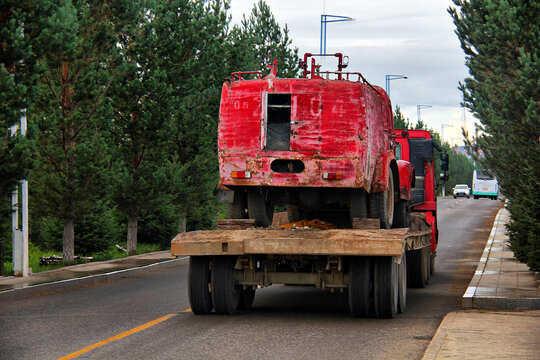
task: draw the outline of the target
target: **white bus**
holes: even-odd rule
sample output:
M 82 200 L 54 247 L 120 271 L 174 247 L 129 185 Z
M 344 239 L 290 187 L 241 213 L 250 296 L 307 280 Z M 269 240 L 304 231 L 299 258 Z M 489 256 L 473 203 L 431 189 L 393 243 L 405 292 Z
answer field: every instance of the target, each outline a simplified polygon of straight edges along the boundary
M 473 176 L 472 187 L 472 194 L 475 200 L 481 197 L 487 197 L 496 200 L 498 195 L 498 188 L 499 188 L 497 180 L 490 173 L 486 171 L 474 170 Z

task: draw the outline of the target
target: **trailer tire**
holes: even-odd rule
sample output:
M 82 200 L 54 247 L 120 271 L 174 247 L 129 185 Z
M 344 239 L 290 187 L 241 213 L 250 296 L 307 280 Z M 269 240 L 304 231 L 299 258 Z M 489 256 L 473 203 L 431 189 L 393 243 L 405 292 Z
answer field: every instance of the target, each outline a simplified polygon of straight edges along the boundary
M 250 310 L 254 301 L 256 290 L 251 288 L 247 288 L 241 290 L 240 298 L 238 308 L 238 310 L 246 310 L 244 311 Z
M 388 229 L 392 228 L 393 217 L 394 211 L 394 184 L 392 172 L 393 171 L 389 170 L 389 177 L 388 182 L 389 186 L 388 190 L 380 192 L 371 193 L 369 201 L 370 205 L 370 217 L 380 219 L 380 227 L 383 229 Z
M 398 289 L 399 285 L 398 276 L 398 267 L 394 260 L 394 257 L 388 256 L 384 256 L 382 257 L 375 258 L 374 271 L 374 278 L 373 282 L 374 286 L 374 306 L 377 317 L 382 318 L 393 318 L 396 316 L 398 308 Z
M 227 210 L 229 219 L 248 219 L 248 214 L 246 210 L 247 208 L 247 202 L 246 193 L 244 189 L 234 191 L 233 203 L 228 204 Z
M 427 281 L 427 276 L 426 261 L 424 260 L 425 248 L 413 250 L 406 250 L 407 262 L 407 283 L 410 288 L 424 288 Z
M 395 210 L 394 214 L 392 228 L 407 228 L 410 226 L 409 207 L 409 202 L 406 200 L 401 200 L 395 204 Z
M 351 314 L 355 317 L 369 317 L 373 312 L 373 275 L 371 263 L 371 258 L 358 256 L 352 258 L 349 269 L 349 306 Z
M 211 281 L 210 260 L 212 259 L 208 256 L 190 256 L 189 262 L 188 279 L 188 295 L 191 308 L 193 313 L 198 314 L 207 314 L 211 312 L 213 308 L 212 296 L 209 285 Z
M 266 227 L 272 225 L 273 215 L 273 206 L 270 201 L 267 200 L 262 192 L 257 188 L 249 189 L 247 194 L 248 206 L 248 213 L 250 219 L 255 219 L 256 226 Z
M 234 267 L 237 260 L 237 256 L 215 256 L 213 262 L 213 266 L 211 274 L 212 296 L 215 312 L 218 314 L 226 314 L 230 315 L 234 313 L 238 307 L 241 293 L 241 288 L 236 284 Z
M 398 267 L 398 282 L 399 280 L 398 289 L 398 313 L 403 313 L 406 307 L 407 285 L 407 265 L 405 251 L 401 257 L 401 261 Z

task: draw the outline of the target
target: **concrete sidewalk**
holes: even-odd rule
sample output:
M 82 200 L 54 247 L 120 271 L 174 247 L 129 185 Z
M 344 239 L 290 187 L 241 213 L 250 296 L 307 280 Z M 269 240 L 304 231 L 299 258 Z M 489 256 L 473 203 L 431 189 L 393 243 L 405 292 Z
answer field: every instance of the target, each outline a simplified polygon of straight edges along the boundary
M 0 277 L 0 300 L 21 298 L 44 292 L 56 291 L 70 286 L 87 285 L 124 276 L 146 271 L 150 268 L 158 268 L 170 266 L 174 266 L 177 262 L 185 258 L 173 258 L 168 250 L 126 257 L 127 258 L 68 266 L 53 270 L 31 274 L 29 277 Z
M 509 212 L 504 208 L 499 211 L 476 272 L 462 300 L 462 306 L 465 310 L 452 312 L 446 315 L 426 351 L 422 359 L 540 359 L 540 293 L 537 278 L 538 274 L 530 271 L 525 264 L 518 263 L 509 247 L 505 226 L 509 219 Z

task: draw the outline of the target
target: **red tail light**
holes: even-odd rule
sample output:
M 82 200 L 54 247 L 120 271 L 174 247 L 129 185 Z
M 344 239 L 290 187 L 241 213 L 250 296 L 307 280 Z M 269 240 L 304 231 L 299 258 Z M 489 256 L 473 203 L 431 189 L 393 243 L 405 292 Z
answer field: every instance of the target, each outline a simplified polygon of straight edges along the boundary
M 328 180 L 339 180 L 343 179 L 343 174 L 341 173 L 330 173 L 324 172 L 322 178 Z
M 232 174 L 232 178 L 237 179 L 247 179 L 251 178 L 251 173 L 247 171 L 233 171 Z

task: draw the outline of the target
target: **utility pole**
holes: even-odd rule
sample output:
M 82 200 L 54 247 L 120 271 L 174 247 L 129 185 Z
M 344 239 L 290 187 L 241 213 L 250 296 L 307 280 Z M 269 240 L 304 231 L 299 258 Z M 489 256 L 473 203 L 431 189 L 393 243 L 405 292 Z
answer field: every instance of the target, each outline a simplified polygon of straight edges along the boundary
M 20 181 L 21 187 L 21 226 L 19 229 L 19 212 L 18 189 L 18 185 L 12 193 L 12 225 L 13 247 L 12 251 L 13 261 L 13 271 L 15 276 L 21 276 L 25 277 L 29 276 L 28 255 L 28 241 L 29 237 L 28 230 L 28 182 L 26 178 Z M 20 125 L 21 134 L 26 137 L 27 124 L 26 109 L 23 109 L 21 114 Z M 11 135 L 14 136 L 16 134 L 18 126 L 14 125 L 11 129 Z

